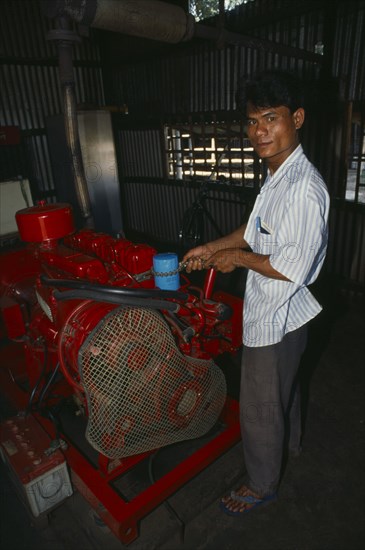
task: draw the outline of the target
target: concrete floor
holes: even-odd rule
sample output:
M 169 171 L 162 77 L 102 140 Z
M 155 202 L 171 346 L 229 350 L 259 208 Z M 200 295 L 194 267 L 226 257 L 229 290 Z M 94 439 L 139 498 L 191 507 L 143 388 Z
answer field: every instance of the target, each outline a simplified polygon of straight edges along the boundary
M 364 329 L 363 300 L 350 304 L 328 288 L 323 293 L 325 309 L 311 325 L 309 344 L 302 364 L 303 400 L 305 412 L 305 430 L 302 454 L 297 458 L 290 458 L 283 473 L 278 502 L 240 518 L 228 517 L 218 509 L 219 497 L 240 485 L 244 470 L 240 443 L 235 446 L 173 495 L 166 504 L 161 505 L 141 521 L 139 538 L 127 547 L 131 550 L 214 550 L 218 549 L 273 550 L 359 550 L 365 547 L 364 528 L 365 509 L 364 486 Z M 21 505 L 5 472 L 1 465 L 0 518 L 0 547 L 4 550 L 73 550 L 116 549 L 127 548 L 114 537 L 77 492 L 49 515 L 48 522 L 42 526 L 34 525 Z M 231 365 L 231 385 L 235 387 L 239 374 L 237 365 Z

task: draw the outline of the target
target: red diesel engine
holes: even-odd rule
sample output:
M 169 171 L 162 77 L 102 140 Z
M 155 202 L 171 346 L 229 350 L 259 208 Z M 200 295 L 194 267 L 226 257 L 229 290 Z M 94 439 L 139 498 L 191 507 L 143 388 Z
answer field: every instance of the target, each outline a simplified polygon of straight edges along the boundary
M 152 247 L 88 230 L 75 231 L 70 207 L 65 204 L 41 204 L 18 212 L 16 218 L 20 236 L 28 246 L 0 255 L 1 282 L 0 291 L 1 335 L 6 342 L 1 357 L 1 377 L 8 399 L 19 413 L 39 418 L 48 417 L 46 424 L 51 434 L 55 424 L 54 412 L 62 400 L 72 399 L 79 414 L 87 419 L 85 439 L 99 454 L 99 469 L 110 474 L 117 462 L 119 474 L 124 460 L 138 462 L 144 454 L 172 443 L 202 436 L 215 424 L 226 404 L 225 376 L 212 359 L 223 352 L 235 352 L 241 344 L 242 322 L 242 300 L 223 292 L 213 292 L 215 274 L 213 270 L 207 272 L 203 288 L 192 285 L 185 275 L 180 274 L 181 284 L 179 290 L 163 290 L 155 286 L 153 259 L 158 252 Z M 137 534 L 122 535 L 111 510 L 106 505 L 105 519 L 123 541 L 132 540 Z M 66 451 L 69 465 L 74 472 L 78 470 L 79 461 Z M 91 481 L 76 477 L 84 489 Z M 57 427 L 54 432 L 73 445 Z M 238 432 L 235 426 L 231 441 L 226 446 L 236 440 Z M 133 522 L 140 516 L 135 509 Z

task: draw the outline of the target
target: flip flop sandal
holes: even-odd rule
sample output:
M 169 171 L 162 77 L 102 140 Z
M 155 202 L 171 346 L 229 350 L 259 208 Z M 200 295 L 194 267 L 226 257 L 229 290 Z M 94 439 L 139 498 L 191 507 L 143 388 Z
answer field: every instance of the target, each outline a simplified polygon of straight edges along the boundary
M 251 506 L 241 511 L 237 510 L 237 511 L 230 510 L 226 504 L 221 500 L 219 505 L 221 510 L 228 515 L 233 516 L 240 516 L 248 513 L 252 511 L 258 507 L 262 505 L 268 504 L 277 500 L 277 493 L 275 492 L 269 495 L 265 496 L 261 498 L 255 497 L 251 495 L 243 496 L 237 494 L 236 492 L 232 491 L 230 495 L 231 499 L 232 499 L 239 503 L 250 504 Z

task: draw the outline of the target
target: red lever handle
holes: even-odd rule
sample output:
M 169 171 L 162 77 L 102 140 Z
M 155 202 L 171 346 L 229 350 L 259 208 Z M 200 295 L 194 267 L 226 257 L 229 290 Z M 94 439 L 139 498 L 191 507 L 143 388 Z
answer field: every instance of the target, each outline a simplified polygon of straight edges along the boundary
M 214 268 L 209 268 L 211 269 L 208 269 L 205 277 L 203 289 L 205 299 L 210 299 L 212 294 L 215 281 L 217 272 L 216 272 Z

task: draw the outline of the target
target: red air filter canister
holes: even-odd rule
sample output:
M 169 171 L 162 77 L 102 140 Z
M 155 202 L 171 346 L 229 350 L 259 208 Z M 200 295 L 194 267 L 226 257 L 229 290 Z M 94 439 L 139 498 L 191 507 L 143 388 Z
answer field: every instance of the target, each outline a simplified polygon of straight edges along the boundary
M 74 232 L 75 230 L 71 206 L 67 204 L 57 203 L 55 204 L 42 204 L 21 210 L 16 213 L 16 220 L 21 239 L 26 242 L 42 242 L 62 238 Z

